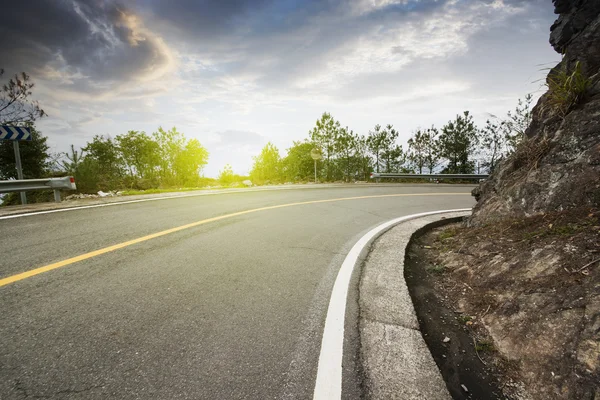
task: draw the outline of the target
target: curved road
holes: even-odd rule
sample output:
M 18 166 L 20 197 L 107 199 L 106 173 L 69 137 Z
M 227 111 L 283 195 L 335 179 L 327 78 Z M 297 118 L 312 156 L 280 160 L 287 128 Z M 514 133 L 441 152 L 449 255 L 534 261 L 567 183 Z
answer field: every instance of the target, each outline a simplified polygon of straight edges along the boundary
M 471 207 L 474 202 L 469 194 L 472 187 L 455 185 L 390 185 L 361 187 L 353 186 L 223 194 L 127 204 L 0 220 L 0 306 L 0 399 L 43 398 L 55 399 L 312 399 L 326 311 L 336 274 L 348 250 L 369 229 L 392 218 L 427 211 Z M 343 398 L 360 398 L 360 370 L 356 362 L 356 272 L 348 298 L 344 352 Z M 44 266 L 54 269 L 39 274 Z M 32 270 L 31 276 L 17 275 Z M 147 237 L 161 231 L 160 237 Z

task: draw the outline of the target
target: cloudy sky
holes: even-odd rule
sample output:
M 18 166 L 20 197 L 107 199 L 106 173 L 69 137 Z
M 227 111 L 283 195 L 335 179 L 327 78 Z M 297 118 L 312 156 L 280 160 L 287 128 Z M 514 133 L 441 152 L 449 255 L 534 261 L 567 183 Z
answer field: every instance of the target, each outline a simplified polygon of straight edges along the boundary
M 0 26 L 0 53 L 7 76 L 25 70 L 37 82 L 34 94 L 49 116 L 37 125 L 48 138 L 54 152 L 65 151 L 71 143 L 81 147 L 96 134 L 116 136 L 129 130 L 153 131 L 174 126 L 189 137 L 198 138 L 211 154 L 206 176 L 216 176 L 225 163 L 230 163 L 238 174 L 248 172 L 252 158 L 268 140 L 276 144 L 283 154 L 294 140 L 303 139 L 324 110 L 356 132 L 366 133 L 376 124 L 393 124 L 400 132 L 404 143 L 414 129 L 434 124 L 440 126 L 463 110 L 471 110 L 477 121 L 483 123 L 489 114 L 503 114 L 528 92 L 540 96 L 543 70 L 560 60 L 548 43 L 549 28 L 555 18 L 550 0 L 123 0 L 16 0 L 3 9 L 3 22 Z

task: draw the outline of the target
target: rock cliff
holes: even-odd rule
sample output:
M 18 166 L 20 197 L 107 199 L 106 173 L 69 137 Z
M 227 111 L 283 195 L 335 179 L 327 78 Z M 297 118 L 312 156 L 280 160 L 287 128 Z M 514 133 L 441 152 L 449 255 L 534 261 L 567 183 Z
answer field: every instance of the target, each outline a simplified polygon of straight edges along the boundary
M 551 28 L 550 43 L 556 51 L 563 55 L 562 61 L 548 73 L 547 82 L 550 89 L 539 100 L 533 110 L 532 122 L 526 133 L 526 138 L 516 152 L 501 162 L 488 179 L 472 192 L 478 201 L 469 224 L 477 225 L 499 219 L 524 216 L 579 207 L 600 208 L 600 0 L 554 0 L 555 12 L 559 17 Z M 569 87 L 570 82 L 565 82 L 568 77 L 575 77 L 585 89 L 573 104 L 563 106 L 560 90 Z M 560 88 L 552 90 L 558 83 Z M 571 94 L 567 88 L 566 95 Z

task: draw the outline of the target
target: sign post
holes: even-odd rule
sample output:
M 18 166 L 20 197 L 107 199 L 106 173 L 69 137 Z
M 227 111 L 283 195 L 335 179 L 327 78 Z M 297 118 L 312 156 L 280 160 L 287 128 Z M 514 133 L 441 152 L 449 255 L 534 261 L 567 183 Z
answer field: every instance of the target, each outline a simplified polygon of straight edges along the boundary
M 17 172 L 17 176 L 18 180 L 23 180 L 22 162 L 21 161 L 19 145 L 19 141 L 31 141 L 32 139 L 31 133 L 29 128 L 22 127 L 6 126 L 0 126 L 0 140 L 9 140 L 13 141 L 13 146 L 15 157 L 15 161 Z M 26 192 L 20 192 L 21 203 L 24 205 L 27 204 Z
M 16 140 L 14 140 L 13 143 L 14 152 L 15 156 L 15 160 L 17 172 L 17 178 L 20 180 L 24 180 L 23 176 L 21 159 L 20 155 L 19 142 Z M 20 192 L 21 203 L 24 205 L 27 204 L 26 193 L 27 192 Z
M 317 183 L 317 160 L 319 160 L 322 158 L 322 154 L 320 149 L 315 147 L 315 148 L 312 149 L 310 154 L 314 161 L 314 175 L 315 183 Z

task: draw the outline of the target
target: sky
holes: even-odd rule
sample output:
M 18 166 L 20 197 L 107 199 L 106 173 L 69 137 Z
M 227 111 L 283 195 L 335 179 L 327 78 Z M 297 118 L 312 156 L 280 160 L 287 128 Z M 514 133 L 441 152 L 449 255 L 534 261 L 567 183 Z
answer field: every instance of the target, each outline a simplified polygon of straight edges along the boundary
M 53 152 L 66 152 L 72 143 L 80 148 L 95 135 L 117 136 L 131 130 L 150 132 L 175 126 L 189 138 L 197 138 L 211 153 L 204 175 L 216 177 L 226 163 L 231 164 L 235 173 L 246 174 L 252 166 L 252 159 L 269 140 L 277 146 L 283 156 L 294 140 L 303 140 L 324 111 L 357 133 L 365 134 L 377 124 L 392 124 L 400 133 L 400 143 L 405 143 L 417 127 L 441 126 L 464 110 L 470 110 L 478 124 L 483 124 L 490 114 L 500 116 L 516 106 L 517 100 L 532 92 L 536 100 L 543 92 L 544 71 L 561 60 L 548 43 L 549 27 L 556 18 L 549 0 L 122 0 L 16 0 L 3 9 L 3 22 L 0 26 L 0 66 L 6 70 L 3 78 L 25 70 L 35 81 L 34 96 L 49 116 L 36 124 L 47 138 Z

